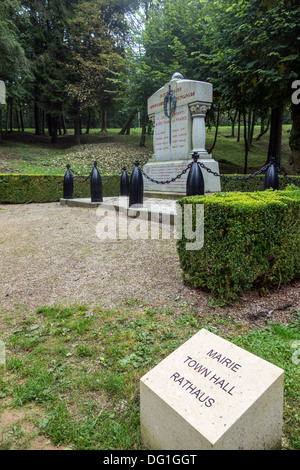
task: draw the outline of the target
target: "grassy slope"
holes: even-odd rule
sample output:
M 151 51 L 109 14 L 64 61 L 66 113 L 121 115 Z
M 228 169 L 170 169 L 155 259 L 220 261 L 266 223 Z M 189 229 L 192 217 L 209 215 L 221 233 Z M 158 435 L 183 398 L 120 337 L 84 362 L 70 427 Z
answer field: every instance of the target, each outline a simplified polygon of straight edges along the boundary
M 57 144 L 51 144 L 49 137 L 36 137 L 30 129 L 23 135 L 16 132 L 5 137 L 0 146 L 0 172 L 15 172 L 39 174 L 64 174 L 66 165 L 70 163 L 74 170 L 84 174 L 89 172 L 95 160 L 97 160 L 99 169 L 102 174 L 118 173 L 124 164 L 129 171 L 133 166 L 133 162 L 138 158 L 143 165 L 152 154 L 152 136 L 147 136 L 146 143 L 146 148 L 139 147 L 140 129 L 132 129 L 129 136 L 118 134 L 119 129 L 110 129 L 106 134 L 94 129 L 89 135 L 82 134 L 82 145 L 74 145 L 71 129 L 66 136 L 59 136 Z M 214 158 L 220 162 L 220 171 L 224 173 L 243 173 L 244 163 L 244 146 L 243 139 L 239 142 L 234 138 L 227 138 L 231 131 L 230 127 L 221 127 L 218 134 L 217 143 L 212 153 Z M 249 174 L 265 165 L 268 147 L 268 133 L 258 142 L 254 140 L 248 159 Z M 282 147 L 282 158 L 283 166 L 287 168 L 288 159 L 290 152 L 288 142 L 290 126 L 286 125 L 283 130 Z M 209 148 L 212 144 L 214 137 L 214 129 L 207 132 L 207 138 L 206 147 Z M 256 126 L 254 136 L 258 136 L 259 126 Z

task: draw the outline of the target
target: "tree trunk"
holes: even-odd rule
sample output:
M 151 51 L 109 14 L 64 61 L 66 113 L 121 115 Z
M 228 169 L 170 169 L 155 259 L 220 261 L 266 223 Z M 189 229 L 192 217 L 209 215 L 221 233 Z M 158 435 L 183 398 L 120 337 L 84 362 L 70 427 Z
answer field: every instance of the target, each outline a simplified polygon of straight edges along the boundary
M 11 134 L 13 131 L 13 99 L 11 96 L 8 100 L 9 106 L 9 127 Z
M 50 137 L 52 134 L 52 119 L 51 115 L 47 113 L 46 118 L 47 122 L 48 134 Z
M 41 110 L 41 134 L 44 135 L 45 135 L 45 111 L 43 110 Z
M 291 155 L 289 161 L 290 166 L 293 173 L 300 174 L 300 104 L 296 105 L 292 103 L 291 107 L 292 127 L 289 142 L 290 147 L 291 151 Z
M 133 120 L 137 112 L 137 110 L 134 110 L 129 117 L 123 126 L 119 134 L 124 135 L 125 133 L 129 134 L 128 129 L 130 132 L 130 128 Z
M 86 130 L 86 134 L 89 134 L 90 127 L 91 117 L 91 111 L 89 108 L 88 113 L 87 121 Z
M 220 109 L 220 105 L 219 103 L 218 108 L 217 115 L 216 128 L 215 132 L 214 141 L 211 147 L 208 151 L 208 152 L 210 155 L 212 151 L 215 146 L 217 139 L 219 125 Z
M 57 143 L 57 139 L 58 125 L 58 119 L 59 118 L 56 117 L 52 118 L 52 128 L 51 139 L 51 143 Z
M 246 115 L 246 111 L 245 108 L 243 112 L 244 128 L 244 139 L 245 149 L 244 168 L 244 174 L 247 174 L 248 166 L 248 159 L 249 145 L 247 139 L 247 122 Z
M 274 157 L 277 165 L 280 166 L 281 164 L 281 150 L 282 130 L 283 108 L 281 105 L 281 107 L 273 108 L 271 112 L 271 124 L 269 141 L 268 154 L 268 162 Z
M 141 147 L 145 147 L 146 135 L 147 124 L 147 120 L 145 119 L 143 119 L 142 129 L 140 141 L 139 146 Z
M 66 124 L 64 114 L 62 114 L 62 118 L 60 119 L 62 119 L 62 123 L 63 133 L 65 136 L 67 133 Z
M 19 132 L 20 132 L 20 128 L 19 113 L 18 108 L 16 108 L 15 113 L 16 124 L 18 131 Z
M 107 112 L 106 107 L 103 107 L 101 115 L 101 132 L 107 132 Z
M 5 123 L 5 129 L 7 133 L 8 131 L 8 127 L 9 111 L 9 102 L 7 98 L 6 114 Z
M 80 118 L 78 114 L 74 119 L 74 139 L 76 144 L 80 144 L 81 140 L 80 139 L 81 132 L 80 131 Z
M 254 129 L 256 117 L 254 111 L 252 115 L 252 120 L 250 132 L 249 143 L 250 147 L 252 145 L 253 139 Z
M 261 130 L 260 134 L 256 137 L 256 141 L 259 141 L 261 137 L 267 133 L 269 129 L 270 123 L 270 116 L 267 123 L 267 127 L 266 127 L 263 125 L 261 125 Z
M 44 133 L 44 112 L 35 102 L 34 106 L 34 110 L 35 130 L 35 135 L 43 135 Z
M 263 115 L 261 118 L 261 121 L 260 134 L 264 133 L 265 127 L 265 118 Z
M 234 138 L 235 136 L 235 125 L 237 114 L 237 110 L 236 110 L 234 115 L 232 119 L 231 130 L 231 137 Z
M 34 106 L 34 112 L 35 130 L 35 135 L 40 135 L 40 130 L 39 109 L 37 104 L 35 101 Z
M 247 138 L 248 144 L 248 150 L 250 150 L 250 143 L 251 129 L 252 115 L 251 111 L 249 111 L 248 118 L 248 132 L 247 130 L 248 134 Z
M 239 110 L 238 117 L 238 129 L 237 142 L 240 142 L 240 138 L 241 122 L 241 113 Z
M 24 132 L 24 124 L 23 113 L 23 109 L 21 103 L 19 105 L 20 116 L 20 120 L 21 132 L 25 133 Z

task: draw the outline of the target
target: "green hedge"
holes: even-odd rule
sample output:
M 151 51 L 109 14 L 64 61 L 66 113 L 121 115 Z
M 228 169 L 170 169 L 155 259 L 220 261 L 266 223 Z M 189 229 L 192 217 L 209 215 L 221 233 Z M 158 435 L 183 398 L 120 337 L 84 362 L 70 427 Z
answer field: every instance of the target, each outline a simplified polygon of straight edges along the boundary
M 63 197 L 63 175 L 50 175 L 0 174 L 0 203 L 54 202 Z M 260 175 L 246 180 L 221 180 L 222 191 L 247 191 L 262 191 L 264 175 Z M 119 195 L 120 180 L 119 176 L 107 179 L 102 175 L 103 195 L 105 197 Z M 90 197 L 90 182 L 80 183 L 74 181 L 74 198 L 81 198 Z M 288 180 L 280 176 L 280 188 L 283 189 L 288 185 Z M 298 179 L 300 184 L 300 177 L 292 177 Z
M 178 201 L 184 211 L 185 204 L 191 204 L 193 209 L 193 224 L 195 224 L 195 209 L 197 204 L 204 204 L 204 246 L 199 250 L 187 250 L 185 245 L 188 241 L 184 235 L 184 220 L 182 216 L 182 238 L 177 241 L 177 247 L 184 280 L 196 287 L 208 289 L 214 297 L 224 300 L 237 300 L 241 292 L 254 286 L 268 288 L 280 285 L 300 278 L 300 191 L 268 191 L 249 193 L 236 192 L 226 193 L 215 193 L 215 195 L 187 197 Z
M 239 191 L 246 192 L 263 191 L 263 186 L 264 174 L 260 175 L 253 177 L 249 178 L 245 180 L 233 180 L 221 179 L 221 188 L 222 192 L 226 192 Z M 279 174 L 279 189 L 284 190 L 288 184 L 291 184 L 286 178 Z M 300 186 L 300 176 L 292 176 L 293 179 L 298 180 Z M 241 177 L 241 175 L 225 175 L 233 177 L 234 176 Z
M 26 203 L 33 202 L 38 203 L 59 201 L 63 196 L 63 175 L 40 175 L 6 174 L 0 174 L 0 203 Z M 119 195 L 120 177 L 116 175 L 116 178 L 102 179 L 103 195 L 105 197 Z M 84 183 L 79 183 L 74 180 L 74 198 L 85 198 L 90 197 L 90 184 L 89 180 Z

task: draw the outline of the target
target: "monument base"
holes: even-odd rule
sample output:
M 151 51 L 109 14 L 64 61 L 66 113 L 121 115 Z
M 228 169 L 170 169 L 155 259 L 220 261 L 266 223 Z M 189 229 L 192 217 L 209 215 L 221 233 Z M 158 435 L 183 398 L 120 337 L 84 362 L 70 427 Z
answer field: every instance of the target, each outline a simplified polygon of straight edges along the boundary
M 143 169 L 147 176 L 155 180 L 162 181 L 170 180 L 178 175 L 187 167 L 191 160 L 174 160 L 172 161 L 159 161 L 151 162 L 151 161 L 144 165 Z M 173 182 L 166 184 L 158 184 L 150 180 L 144 176 L 144 190 L 148 191 L 171 192 L 175 193 L 186 194 L 186 183 L 189 171 Z M 209 193 L 221 191 L 220 178 L 215 176 L 204 169 L 202 169 L 205 193 Z M 219 166 L 218 162 L 211 158 L 198 160 L 206 165 L 205 166 L 209 168 L 213 171 L 219 173 Z

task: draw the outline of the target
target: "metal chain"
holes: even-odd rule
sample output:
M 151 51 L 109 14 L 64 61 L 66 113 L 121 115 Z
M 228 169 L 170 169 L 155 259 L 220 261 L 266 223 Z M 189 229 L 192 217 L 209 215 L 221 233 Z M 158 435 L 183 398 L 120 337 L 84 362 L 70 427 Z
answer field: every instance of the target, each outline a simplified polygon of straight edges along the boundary
M 271 163 L 266 164 L 266 165 L 259 170 L 254 173 L 250 175 L 239 177 L 237 176 L 233 177 L 220 174 L 214 171 L 207 167 L 201 162 L 197 162 L 199 166 L 203 168 L 209 173 L 214 175 L 214 176 L 229 180 L 245 180 L 256 176 L 262 173 L 267 169 L 268 169 L 271 164 Z M 190 163 L 182 172 L 175 177 L 169 180 L 164 181 L 160 181 L 152 178 L 150 177 L 140 168 L 139 169 L 144 176 L 151 181 L 157 184 L 168 184 L 175 181 L 188 171 L 191 167 L 193 163 Z
M 278 172 L 282 174 L 287 180 L 294 184 L 299 184 L 300 186 L 300 178 L 298 179 L 290 177 L 279 167 L 277 166 L 276 168 Z
M 82 180 L 77 179 L 74 174 L 80 175 L 76 172 L 74 170 L 70 169 L 71 174 L 74 181 L 81 183 L 83 183 L 87 181 L 91 176 L 92 172 L 86 177 Z M 121 175 L 122 174 L 120 171 L 120 173 L 113 175 L 101 177 L 102 180 L 111 179 Z M 130 174 L 129 172 L 128 174 Z
M 86 177 L 82 180 L 77 179 L 73 173 L 79 174 L 78 173 L 70 169 L 70 170 L 73 180 L 79 183 L 83 183 L 87 181 L 91 176 L 92 171 L 87 177 Z
M 76 175 L 80 175 L 80 173 L 79 173 L 74 170 L 70 168 L 69 167 L 70 172 L 76 174 Z
M 149 180 L 157 184 L 169 184 L 172 182 L 174 182 L 182 176 L 191 168 L 192 164 L 191 162 L 182 172 L 175 177 L 174 177 L 169 180 L 162 181 L 156 180 L 147 175 L 143 170 L 139 167 L 140 172 Z
M 222 179 L 229 180 L 246 180 L 252 178 L 261 174 L 271 166 L 271 162 L 268 163 L 263 167 L 252 174 L 244 176 L 227 176 L 214 171 L 209 168 L 203 163 L 201 161 L 197 161 L 198 165 L 209 173 L 213 175 Z M 138 167 L 141 173 L 149 180 L 154 183 L 159 184 L 169 184 L 173 182 L 182 177 L 192 167 L 193 163 L 190 163 L 181 173 L 174 177 L 169 180 L 161 181 L 155 179 L 148 176 L 142 168 Z M 300 184 L 300 179 L 293 178 L 289 177 L 286 173 L 277 166 L 276 169 L 280 173 L 289 181 L 296 184 Z M 78 173 L 70 169 L 71 174 L 74 181 L 81 183 L 86 182 L 91 176 L 92 172 L 86 177 L 82 180 L 77 179 L 74 174 L 78 174 Z M 122 174 L 120 171 L 118 174 L 102 177 L 102 179 L 111 179 L 116 177 Z M 128 176 L 131 174 L 127 172 Z
M 268 169 L 271 164 L 271 163 L 266 164 L 266 165 L 252 174 L 244 176 L 239 177 L 237 176 L 228 176 L 217 173 L 212 170 L 204 165 L 203 163 L 199 162 L 197 163 L 209 173 L 213 174 L 214 176 L 219 177 L 223 179 L 230 180 L 246 180 L 256 176 L 262 173 L 267 169 Z

